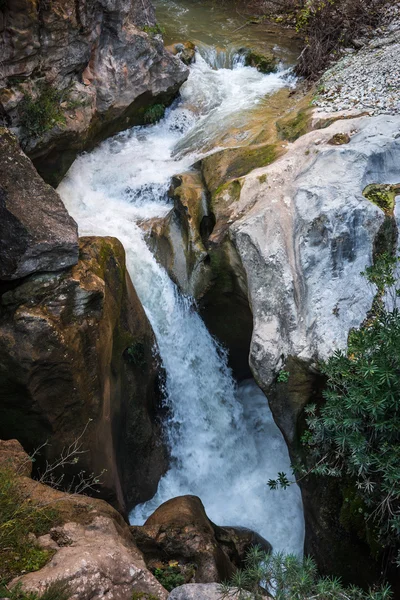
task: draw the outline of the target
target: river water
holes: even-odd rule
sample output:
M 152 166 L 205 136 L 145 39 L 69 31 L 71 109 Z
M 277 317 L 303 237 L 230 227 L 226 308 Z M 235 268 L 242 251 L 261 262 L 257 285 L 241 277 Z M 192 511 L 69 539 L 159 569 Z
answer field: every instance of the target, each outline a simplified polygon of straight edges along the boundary
M 288 84 L 285 66 L 277 74 L 263 75 L 253 68 L 243 66 L 243 61 L 233 52 L 230 68 L 217 68 L 213 57 L 220 52 L 208 39 L 206 45 L 199 41 L 199 49 L 188 80 L 183 86 L 180 99 L 168 110 L 164 119 L 155 125 L 133 128 L 106 141 L 93 151 L 77 159 L 58 189 L 69 211 L 78 223 L 80 235 L 105 235 L 118 237 L 125 247 L 129 272 L 155 333 L 166 374 L 166 401 L 170 415 L 165 425 L 165 434 L 171 456 L 170 469 L 161 480 L 153 499 L 135 508 L 131 515 L 132 523 L 141 524 L 163 501 L 182 494 L 194 494 L 200 497 L 210 518 L 219 525 L 238 525 L 252 528 L 271 542 L 275 549 L 302 554 L 304 531 L 301 497 L 297 486 L 291 486 L 288 490 L 270 491 L 266 482 L 280 471 L 290 472 L 290 461 L 283 437 L 274 422 L 265 397 L 252 379 L 236 384 L 227 365 L 226 351 L 210 335 L 198 314 L 191 298 L 183 297 L 146 245 L 138 220 L 165 215 L 172 207 L 167 195 L 171 177 L 186 170 L 211 148 L 216 148 L 223 130 L 273 92 Z M 177 10 L 186 6 L 176 3 Z

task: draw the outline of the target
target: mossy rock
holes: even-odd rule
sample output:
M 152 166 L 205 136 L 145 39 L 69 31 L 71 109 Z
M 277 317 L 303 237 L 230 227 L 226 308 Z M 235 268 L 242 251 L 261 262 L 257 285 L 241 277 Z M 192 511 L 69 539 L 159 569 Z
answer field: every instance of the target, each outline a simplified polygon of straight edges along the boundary
M 246 53 L 245 61 L 245 65 L 253 67 L 257 69 L 260 73 L 268 74 L 276 72 L 278 63 L 277 57 L 272 53 L 266 53 L 264 54 L 251 50 Z
M 237 179 L 246 175 L 254 169 L 269 165 L 277 159 L 279 154 L 276 144 L 264 144 L 262 145 L 241 147 L 237 148 L 231 148 L 217 152 L 209 156 L 202 160 L 202 172 L 208 188 L 211 193 L 214 193 L 229 181 Z
M 328 142 L 328 144 L 333 145 L 344 145 L 349 143 L 350 142 L 350 138 L 349 134 L 345 133 L 336 133 Z
M 279 138 L 286 141 L 293 142 L 309 131 L 309 110 L 305 109 L 298 112 L 295 117 L 286 117 L 277 121 L 276 126 Z
M 367 199 L 378 206 L 387 215 L 393 215 L 395 204 L 395 199 L 397 195 L 400 195 L 400 184 L 370 184 L 364 189 L 363 194 Z

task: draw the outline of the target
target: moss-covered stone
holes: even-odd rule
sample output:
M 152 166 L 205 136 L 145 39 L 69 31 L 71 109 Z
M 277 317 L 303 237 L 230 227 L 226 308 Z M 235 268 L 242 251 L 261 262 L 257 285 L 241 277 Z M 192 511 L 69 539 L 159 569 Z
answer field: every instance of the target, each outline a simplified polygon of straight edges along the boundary
M 328 142 L 328 144 L 333 145 L 341 145 L 348 144 L 350 141 L 350 137 L 348 133 L 336 133 Z
M 246 66 L 250 66 L 255 68 L 262 73 L 267 74 L 275 72 L 277 70 L 278 60 L 276 56 L 272 53 L 262 53 L 252 50 L 251 50 L 246 53 L 245 62 Z
M 394 210 L 396 196 L 400 194 L 400 184 L 370 184 L 364 189 L 363 194 L 366 198 L 378 206 L 387 215 L 392 215 Z
M 277 121 L 276 125 L 279 138 L 286 141 L 293 142 L 308 132 L 310 119 L 309 109 L 302 109 L 293 117 L 285 117 Z

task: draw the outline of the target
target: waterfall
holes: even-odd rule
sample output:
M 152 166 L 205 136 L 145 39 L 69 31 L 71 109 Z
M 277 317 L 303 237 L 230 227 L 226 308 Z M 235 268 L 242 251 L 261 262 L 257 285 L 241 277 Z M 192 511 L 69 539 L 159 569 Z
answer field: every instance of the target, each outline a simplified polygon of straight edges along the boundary
M 290 472 L 290 461 L 283 437 L 273 421 L 265 396 L 252 379 L 237 386 L 227 365 L 226 351 L 210 336 L 191 298 L 183 297 L 147 247 L 136 221 L 166 214 L 171 208 L 167 193 L 171 177 L 189 168 L 202 154 L 204 148 L 239 111 L 250 108 L 267 94 L 285 85 L 282 74 L 263 75 L 239 63 L 232 69 L 214 69 L 198 54 L 189 79 L 182 89 L 181 98 L 168 112 L 161 122 L 152 126 L 134 128 L 106 141 L 96 150 L 77 159 L 58 190 L 71 214 L 77 220 L 81 235 L 111 235 L 119 238 L 125 247 L 129 272 L 155 333 L 166 374 L 166 403 L 170 409 L 165 431 L 171 454 L 170 469 L 161 480 L 155 497 L 132 511 L 131 522 L 142 523 L 156 507 L 171 497 L 184 494 L 196 494 L 202 499 L 209 517 L 219 525 L 237 525 L 250 527 L 268 539 L 276 549 L 301 554 L 304 534 L 302 506 L 299 488 L 295 485 L 286 490 L 270 491 L 266 482 L 280 471 Z

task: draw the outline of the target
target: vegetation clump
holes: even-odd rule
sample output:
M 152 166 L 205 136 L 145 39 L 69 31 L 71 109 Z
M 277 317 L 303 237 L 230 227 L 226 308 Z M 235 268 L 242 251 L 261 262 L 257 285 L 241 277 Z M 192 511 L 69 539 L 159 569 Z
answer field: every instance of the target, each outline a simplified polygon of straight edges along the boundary
M 24 98 L 19 109 L 20 122 L 23 129 L 26 134 L 34 138 L 42 136 L 45 132 L 51 129 L 56 125 L 65 124 L 65 118 L 63 114 L 61 106 L 62 98 L 62 93 L 49 85 L 43 85 L 38 96 L 34 98 L 28 93 L 24 93 Z
M 41 549 L 36 542 L 34 536 L 46 534 L 57 521 L 58 517 L 56 509 L 46 506 L 40 506 L 31 501 L 21 488 L 18 478 L 12 470 L 1 466 L 0 471 L 0 580 L 6 583 L 23 572 L 29 572 L 39 570 L 53 556 L 51 551 Z M 33 539 L 29 534 L 33 534 Z
M 369 29 L 378 25 L 383 15 L 383 8 L 391 3 L 387 0 L 253 0 L 252 6 L 265 15 L 269 20 L 295 27 L 303 42 L 303 49 L 298 60 L 295 70 L 298 75 L 315 80 L 334 58 L 338 57 L 342 48 L 350 46 L 357 37 L 367 34 Z
M 386 215 L 392 215 L 394 210 L 396 196 L 400 194 L 400 184 L 396 185 L 376 184 L 371 184 L 364 189 L 363 194 L 366 198 L 375 204 L 384 211 Z
M 165 113 L 165 106 L 162 104 L 156 104 L 146 109 L 144 113 L 143 119 L 145 124 L 153 124 L 157 122 L 163 118 Z
M 58 580 L 48 585 L 45 591 L 41 594 L 33 591 L 25 591 L 19 583 L 10 589 L 10 588 L 0 585 L 0 596 L 4 599 L 6 598 L 10 600 L 69 600 L 72 593 L 69 585 L 66 581 Z
M 170 561 L 168 565 L 156 568 L 153 570 L 154 575 L 165 589 L 171 592 L 174 588 L 184 584 L 186 580 L 185 576 L 182 572 L 182 570 L 178 563 L 179 562 Z
M 296 469 L 299 479 L 311 473 L 321 476 L 338 478 L 343 486 L 350 486 L 354 491 L 352 504 L 357 503 L 365 525 L 366 538 L 374 536 L 373 545 L 380 544 L 400 567 L 400 311 L 396 305 L 400 296 L 397 271 L 400 260 L 387 253 L 377 257 L 375 264 L 362 273 L 377 290 L 372 309 L 363 325 L 349 334 L 347 350 L 337 350 L 330 359 L 320 364 L 321 372 L 327 377 L 327 385 L 323 394 L 325 401 L 321 407 L 312 404 L 305 407 L 308 429 L 303 437 L 303 443 L 307 449 L 306 464 Z M 287 487 L 290 483 L 285 474 L 280 473 L 277 480 L 269 480 L 270 488 Z
M 388 586 L 366 592 L 354 586 L 350 587 L 344 587 L 339 578 L 319 577 L 315 562 L 310 558 L 301 559 L 294 555 L 284 555 L 283 553 L 267 554 L 260 547 L 256 546 L 248 551 L 245 561 L 245 567 L 235 573 L 229 582 L 221 585 L 221 594 L 224 599 L 238 595 L 240 600 L 248 600 L 252 597 L 256 600 L 261 600 L 267 597 L 277 600 L 388 600 L 393 596 Z

